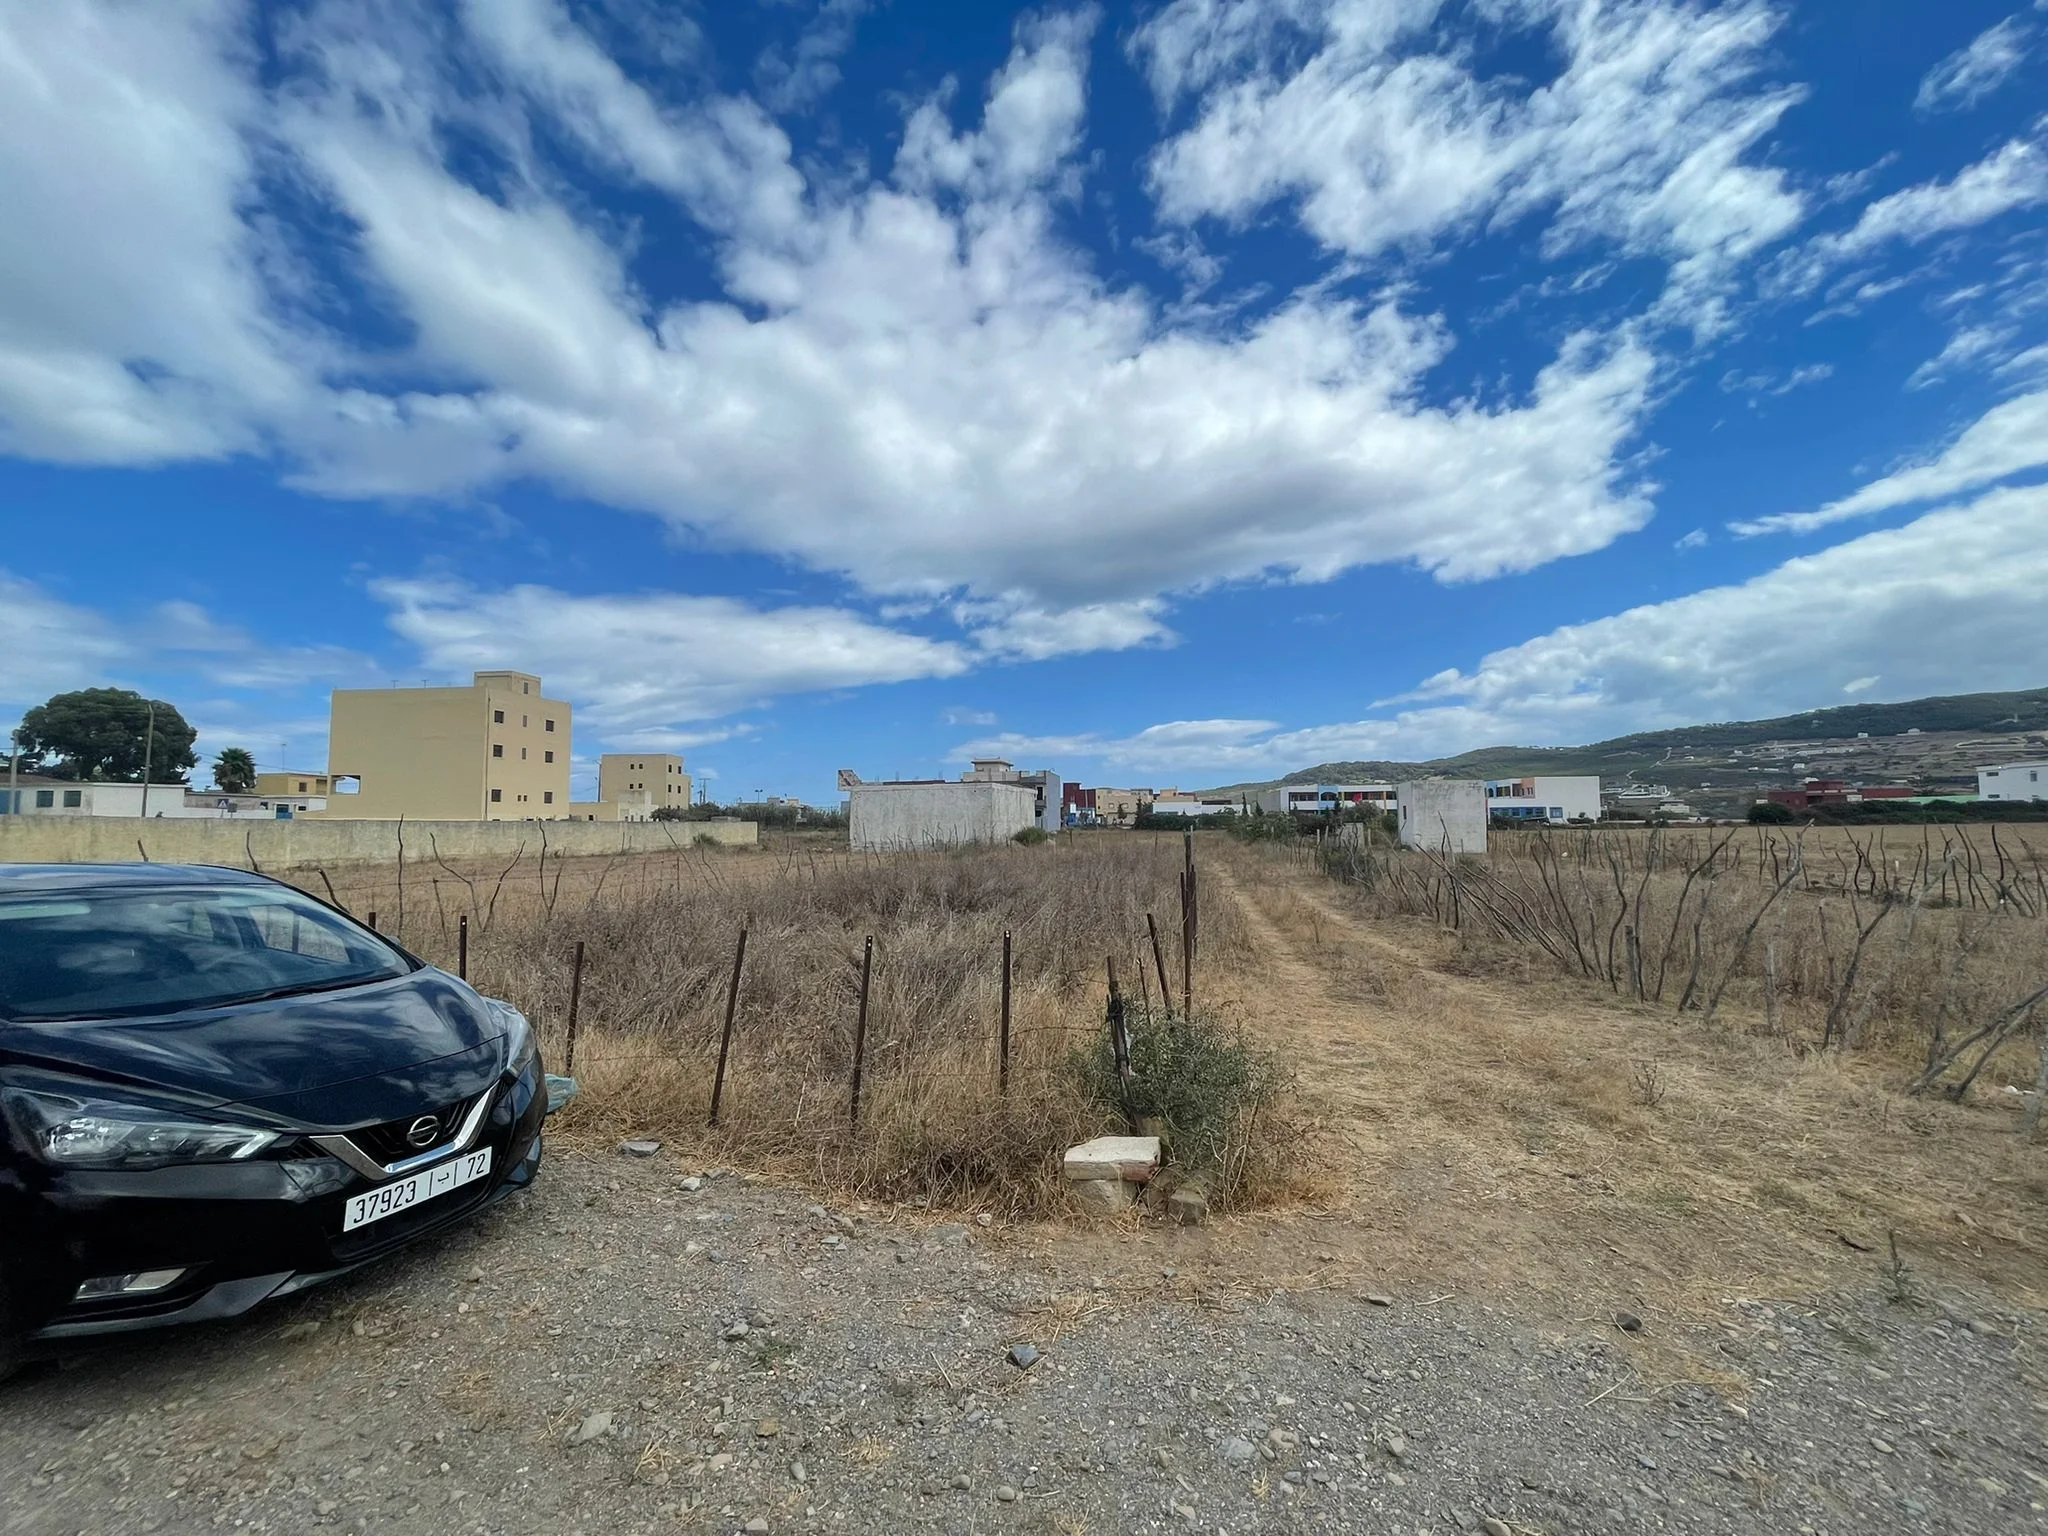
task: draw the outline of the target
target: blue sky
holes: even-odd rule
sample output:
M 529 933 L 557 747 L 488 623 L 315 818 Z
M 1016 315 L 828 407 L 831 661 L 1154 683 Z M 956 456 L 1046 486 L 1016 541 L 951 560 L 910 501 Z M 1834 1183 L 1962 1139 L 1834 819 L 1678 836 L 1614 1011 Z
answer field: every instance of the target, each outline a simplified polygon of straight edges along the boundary
M 0 0 L 0 573 L 0 725 L 59 688 L 115 683 L 177 701 L 214 750 L 323 763 L 327 691 L 522 667 L 575 703 L 581 793 L 605 747 L 680 748 L 720 795 L 831 795 L 831 773 L 934 774 L 992 748 L 1092 783 L 1202 785 L 1348 757 L 1409 757 L 2048 679 L 2048 1 L 1230 0 L 1022 9 L 911 0 L 469 1 Z

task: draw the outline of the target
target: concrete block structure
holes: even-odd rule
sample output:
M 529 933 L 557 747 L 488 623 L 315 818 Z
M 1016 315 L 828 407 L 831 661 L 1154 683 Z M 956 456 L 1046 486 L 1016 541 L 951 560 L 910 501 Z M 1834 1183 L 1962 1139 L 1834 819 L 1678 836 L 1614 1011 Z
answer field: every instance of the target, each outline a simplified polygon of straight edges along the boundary
M 572 713 L 569 703 L 544 697 L 539 676 L 511 671 L 481 671 L 468 687 L 335 690 L 331 700 L 329 772 L 333 784 L 324 816 L 336 819 L 514 820 L 564 818 L 569 814 Z
M 1486 783 L 1475 780 L 1432 779 L 1400 783 L 1395 787 L 1400 840 L 1403 846 L 1457 854 L 1486 852 L 1488 817 Z
M 842 772 L 841 783 L 849 797 L 849 836 L 852 849 L 868 851 L 932 850 L 1008 841 L 1023 829 L 1040 825 L 1039 790 L 1031 785 L 997 780 L 860 782 L 855 776 Z M 1059 801 L 1056 794 L 1051 803 L 1056 816 Z

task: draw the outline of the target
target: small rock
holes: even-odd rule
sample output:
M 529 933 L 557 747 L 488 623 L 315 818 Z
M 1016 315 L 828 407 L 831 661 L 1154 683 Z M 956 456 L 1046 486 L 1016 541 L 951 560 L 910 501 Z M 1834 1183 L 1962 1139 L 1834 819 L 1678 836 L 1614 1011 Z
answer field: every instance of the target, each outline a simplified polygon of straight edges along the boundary
M 1386 1437 L 1383 1443 L 1384 1447 L 1389 1454 L 1398 1461 L 1404 1459 L 1407 1446 L 1404 1437 L 1398 1432 L 1393 1432 Z
M 742 1340 L 746 1338 L 750 1332 L 750 1325 L 743 1319 L 733 1321 L 724 1331 L 722 1337 L 724 1341 L 731 1342 Z
M 791 1464 L 789 1470 L 790 1476 L 795 1483 L 802 1485 L 806 1483 L 808 1479 L 807 1467 L 799 1460 Z
M 1021 1342 L 1012 1346 L 1007 1357 L 1010 1364 L 1020 1370 L 1028 1370 L 1041 1359 L 1041 1353 L 1032 1343 Z
M 480 1283 L 484 1278 L 484 1272 L 481 1266 L 473 1266 L 469 1271 L 466 1278 L 471 1284 Z
M 985 1228 L 992 1227 L 994 1218 L 991 1213 L 984 1212 L 978 1214 L 976 1218 L 977 1224 Z
M 760 1438 L 774 1438 L 779 1436 L 782 1428 L 779 1419 L 769 1418 L 760 1421 L 757 1426 L 756 1433 Z
M 1249 1465 L 1255 1457 L 1257 1451 L 1249 1440 L 1239 1436 L 1231 1436 L 1222 1441 L 1218 1451 L 1226 1463 L 1235 1466 Z
M 693 1175 L 682 1178 L 677 1181 L 676 1187 L 684 1192 L 695 1193 L 702 1189 L 703 1181 L 701 1177 Z
M 1881 1453 L 1887 1455 L 1895 1454 L 1895 1449 L 1893 1445 L 1882 1438 L 1873 1437 L 1871 1443 L 1874 1448 Z
M 1616 1326 L 1623 1331 L 1631 1334 L 1640 1332 L 1644 1326 L 1639 1316 L 1627 1311 L 1620 1311 L 1615 1314 L 1614 1321 Z
M 994 1496 L 998 1501 L 1006 1503 L 1015 1502 L 1019 1496 L 1018 1491 L 1010 1485 L 1001 1485 L 996 1488 Z
M 293 1341 L 311 1337 L 319 1331 L 321 1323 L 317 1321 L 305 1321 L 291 1324 L 282 1329 L 279 1337 L 286 1341 Z
M 1505 1522 L 1495 1517 L 1487 1517 L 1481 1523 L 1481 1530 L 1488 1536 L 1513 1536 L 1512 1528 Z
M 969 1491 L 971 1487 L 971 1479 L 969 1475 L 963 1472 L 955 1475 L 951 1480 L 950 1486 L 956 1491 Z
M 1375 1307 L 1391 1307 L 1394 1299 L 1388 1295 L 1380 1293 L 1367 1293 L 1362 1300 Z
M 612 1425 L 613 1417 L 611 1410 L 605 1409 L 591 1413 L 580 1422 L 569 1438 L 571 1445 L 580 1445 L 596 1439 L 608 1433 Z
M 618 1150 L 622 1155 L 638 1158 L 652 1157 L 659 1152 L 662 1144 L 659 1140 L 645 1139 L 628 1139 L 618 1143 Z
M 770 1530 L 770 1523 L 767 1518 L 758 1516 L 749 1520 L 744 1528 L 748 1536 L 765 1536 Z

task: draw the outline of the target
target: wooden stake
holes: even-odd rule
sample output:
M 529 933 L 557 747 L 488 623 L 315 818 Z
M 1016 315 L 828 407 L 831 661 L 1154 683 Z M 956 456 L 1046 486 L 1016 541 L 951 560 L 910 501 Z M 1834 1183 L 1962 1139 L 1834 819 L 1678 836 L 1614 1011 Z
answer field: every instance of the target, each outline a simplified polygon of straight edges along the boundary
M 850 1126 L 857 1130 L 859 1120 L 862 1073 L 869 1008 L 870 987 L 874 941 L 870 935 L 864 945 L 851 1081 Z
M 567 1023 L 567 1034 L 565 1074 L 573 1076 L 579 1020 L 581 982 L 583 970 L 585 946 L 584 941 L 577 940 L 573 951 L 571 986 Z
M 709 1124 L 714 1127 L 718 1126 L 723 1085 L 725 1080 L 735 1016 L 737 996 L 740 985 L 747 942 L 747 929 L 743 926 L 740 931 L 730 978 L 719 1053 L 709 1111 Z
M 1155 970 L 1161 991 L 1161 1005 L 1165 1017 L 1172 1019 L 1173 1005 L 1158 932 L 1153 914 L 1148 910 L 1146 917 Z

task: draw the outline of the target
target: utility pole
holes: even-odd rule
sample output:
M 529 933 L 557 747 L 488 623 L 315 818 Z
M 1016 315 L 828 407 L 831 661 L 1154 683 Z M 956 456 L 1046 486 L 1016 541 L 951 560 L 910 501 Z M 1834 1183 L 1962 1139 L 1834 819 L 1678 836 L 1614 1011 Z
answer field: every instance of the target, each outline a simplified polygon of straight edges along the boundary
M 8 815 L 18 814 L 20 806 L 18 784 L 19 758 L 21 750 L 21 730 L 18 725 L 11 733 L 11 744 L 7 809 Z
M 153 730 L 155 705 L 153 700 L 148 702 L 143 783 L 141 802 L 141 816 L 146 819 L 148 815 L 148 803 L 152 761 L 153 757 Z

